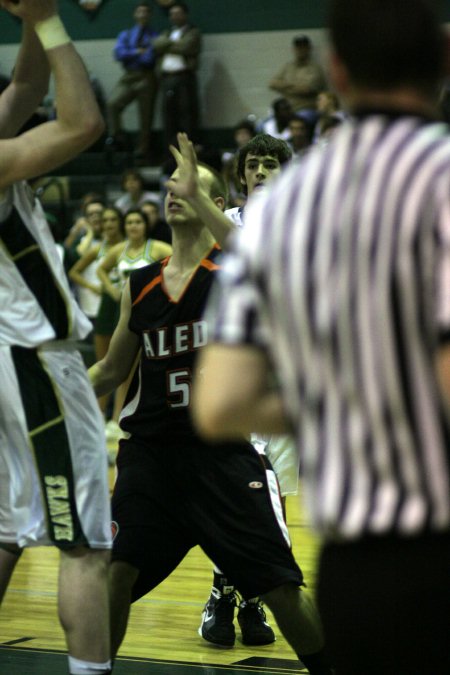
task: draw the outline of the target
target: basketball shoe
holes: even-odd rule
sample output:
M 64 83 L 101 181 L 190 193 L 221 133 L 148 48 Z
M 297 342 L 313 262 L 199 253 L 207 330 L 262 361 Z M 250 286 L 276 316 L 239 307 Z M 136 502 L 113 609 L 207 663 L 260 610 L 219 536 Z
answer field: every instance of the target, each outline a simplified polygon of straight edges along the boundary
M 266 620 L 266 615 L 262 606 L 262 602 L 257 599 L 246 601 L 242 600 L 239 606 L 237 618 L 242 634 L 242 641 L 244 645 L 254 645 L 252 646 L 271 644 L 276 640 L 274 632 Z
M 231 647 L 235 644 L 234 612 L 236 605 L 236 596 L 234 592 L 223 594 L 213 586 L 211 593 L 203 611 L 201 624 L 198 630 L 200 636 L 204 639 L 211 643 L 221 647 Z

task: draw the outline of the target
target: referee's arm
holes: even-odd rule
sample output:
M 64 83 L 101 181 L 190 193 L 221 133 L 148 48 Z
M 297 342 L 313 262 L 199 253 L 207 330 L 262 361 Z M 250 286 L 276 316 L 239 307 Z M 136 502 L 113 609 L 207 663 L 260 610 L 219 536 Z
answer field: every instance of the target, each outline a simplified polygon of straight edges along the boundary
M 193 418 L 199 433 L 210 440 L 218 440 L 247 437 L 250 433 L 273 434 L 289 433 L 290 429 L 284 413 L 281 398 L 277 390 L 273 389 L 269 378 L 270 368 L 264 352 L 259 348 L 247 345 L 227 345 L 219 343 L 211 343 L 202 350 L 197 363 L 193 392 Z

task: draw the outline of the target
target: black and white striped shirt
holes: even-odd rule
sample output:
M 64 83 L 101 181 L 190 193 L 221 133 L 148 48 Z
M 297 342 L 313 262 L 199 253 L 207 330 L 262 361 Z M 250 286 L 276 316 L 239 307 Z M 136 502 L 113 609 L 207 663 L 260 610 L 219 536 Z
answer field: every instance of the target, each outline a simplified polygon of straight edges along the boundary
M 307 498 L 314 524 L 328 537 L 356 538 L 364 534 L 400 533 L 405 535 L 450 528 L 450 419 L 436 380 L 434 357 L 441 341 L 450 339 L 450 139 L 448 127 L 416 117 L 367 112 L 343 124 L 326 148 L 315 151 L 302 166 L 291 166 L 263 196 L 246 206 L 246 223 L 224 265 L 220 301 L 214 293 L 213 340 L 232 344 L 251 343 L 268 349 L 276 367 L 287 412 L 296 431 Z

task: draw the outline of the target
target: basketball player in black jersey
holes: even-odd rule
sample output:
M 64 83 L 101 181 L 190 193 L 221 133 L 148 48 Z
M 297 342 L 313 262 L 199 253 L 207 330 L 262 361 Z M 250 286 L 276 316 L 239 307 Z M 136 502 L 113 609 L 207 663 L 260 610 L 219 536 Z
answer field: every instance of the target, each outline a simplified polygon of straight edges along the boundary
M 247 442 L 210 444 L 200 439 L 193 427 L 190 416 L 191 377 L 198 351 L 207 342 L 206 325 L 202 316 L 209 290 L 219 264 L 220 251 L 212 234 L 188 202 L 176 196 L 170 187 L 179 179 L 184 159 L 175 151 L 179 167 L 172 176 L 165 202 L 166 219 L 172 229 L 173 254 L 170 258 L 132 273 L 123 293 L 120 320 L 106 357 L 91 368 L 90 375 L 97 395 L 103 395 L 116 388 L 127 376 L 140 349 L 140 361 L 120 418 L 120 425 L 128 437 L 121 441 L 117 462 L 118 474 L 112 500 L 113 516 L 116 532 L 111 569 L 112 653 L 116 653 L 125 635 L 130 605 L 164 580 L 179 564 L 191 547 L 198 544 L 232 581 L 244 597 L 261 596 L 271 609 L 284 636 L 312 673 L 319 675 L 331 672 L 324 662 L 322 651 L 323 640 L 318 616 L 308 597 L 300 589 L 304 578 L 292 555 L 275 477 L 269 462 Z M 219 177 L 206 167 L 199 166 L 199 180 L 217 209 L 224 209 L 225 190 Z

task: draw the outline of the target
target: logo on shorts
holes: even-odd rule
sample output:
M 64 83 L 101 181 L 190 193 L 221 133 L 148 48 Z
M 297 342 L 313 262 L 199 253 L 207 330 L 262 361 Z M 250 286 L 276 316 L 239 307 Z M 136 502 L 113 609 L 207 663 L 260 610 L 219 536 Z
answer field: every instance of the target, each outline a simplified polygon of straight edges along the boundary
M 111 528 L 112 540 L 114 541 L 119 531 L 119 526 L 117 522 L 115 521 L 111 521 Z
M 263 487 L 263 483 L 259 481 L 253 481 L 249 483 L 249 487 L 253 489 L 260 489 Z
M 74 526 L 71 509 L 70 492 L 69 483 L 66 477 L 62 475 L 44 475 L 45 490 L 47 499 L 48 509 L 53 531 L 53 536 L 56 541 L 66 540 L 73 541 L 74 535 Z

